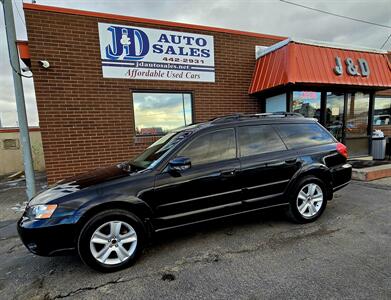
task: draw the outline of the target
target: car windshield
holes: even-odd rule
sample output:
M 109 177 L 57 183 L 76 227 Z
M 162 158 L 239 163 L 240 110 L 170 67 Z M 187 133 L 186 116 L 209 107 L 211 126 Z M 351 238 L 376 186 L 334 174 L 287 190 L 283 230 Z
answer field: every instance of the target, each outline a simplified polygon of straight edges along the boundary
M 143 152 L 140 155 L 130 162 L 130 164 L 139 169 L 153 168 L 164 156 L 166 154 L 175 146 L 191 133 L 191 131 L 178 131 L 170 132 L 155 142 L 151 145 Z

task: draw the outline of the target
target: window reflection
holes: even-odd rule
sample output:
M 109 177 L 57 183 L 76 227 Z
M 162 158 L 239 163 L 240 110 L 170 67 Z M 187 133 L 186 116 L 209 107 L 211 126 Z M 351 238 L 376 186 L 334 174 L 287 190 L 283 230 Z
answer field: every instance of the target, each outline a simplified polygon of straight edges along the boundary
M 313 118 L 320 120 L 321 92 L 303 91 L 293 91 L 293 112 L 302 114 L 303 116 Z
M 295 126 L 291 126 L 291 124 L 281 124 L 276 126 L 280 134 L 284 141 L 287 145 L 289 149 L 294 149 L 311 146 L 319 145 L 333 142 L 333 140 L 329 134 L 323 129 L 315 123 L 310 123 L 308 124 L 296 124 Z
M 368 122 L 369 100 L 369 94 L 365 94 L 358 92 L 356 93 L 348 94 L 347 109 L 346 121 L 345 128 L 345 143 L 349 150 L 350 156 L 355 156 L 368 155 L 369 146 L 368 143 L 369 142 L 368 135 Z
M 378 97 L 378 95 L 375 99 L 374 109 L 374 113 L 373 124 L 376 125 L 390 125 L 391 123 L 390 118 L 391 120 L 391 97 Z
M 266 99 L 266 111 L 267 113 L 278 112 L 285 112 L 286 110 L 286 93 L 284 93 L 279 95 L 267 98 Z
M 367 136 L 368 121 L 369 99 L 369 95 L 358 92 L 350 95 L 348 102 L 347 110 L 346 127 L 346 131 L 347 137 L 358 136 Z
M 329 92 L 327 93 L 326 112 L 326 122 L 325 124 L 327 129 L 341 142 L 343 138 L 343 125 L 344 103 L 344 94 L 337 94 Z
M 187 93 L 158 93 L 136 92 L 133 95 L 133 102 L 135 121 L 135 129 L 137 135 L 162 135 L 173 129 L 191 124 L 192 122 L 192 107 L 191 94 Z
M 232 159 L 236 157 L 236 148 L 235 131 L 232 129 L 225 129 L 206 134 L 197 138 L 185 147 L 185 149 L 181 150 L 178 156 L 182 156 L 190 158 L 192 165 L 202 164 L 220 161 L 225 160 Z
M 286 150 L 285 146 L 281 139 L 275 131 L 272 126 L 268 125 L 262 125 L 258 126 L 249 126 L 239 127 L 238 132 L 239 138 L 240 152 L 240 156 L 243 157 L 265 153 L 277 151 Z

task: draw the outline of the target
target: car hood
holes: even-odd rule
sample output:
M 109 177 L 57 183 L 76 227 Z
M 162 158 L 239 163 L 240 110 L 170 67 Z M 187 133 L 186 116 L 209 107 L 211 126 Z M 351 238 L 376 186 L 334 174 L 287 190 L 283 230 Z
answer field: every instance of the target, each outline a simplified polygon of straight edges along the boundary
M 45 204 L 53 200 L 73 193 L 94 185 L 127 176 L 138 173 L 132 169 L 129 163 L 119 163 L 121 164 L 114 165 L 107 167 L 97 169 L 84 173 L 71 177 L 65 179 L 60 181 L 53 186 L 45 190 L 38 194 L 30 201 L 29 205 Z

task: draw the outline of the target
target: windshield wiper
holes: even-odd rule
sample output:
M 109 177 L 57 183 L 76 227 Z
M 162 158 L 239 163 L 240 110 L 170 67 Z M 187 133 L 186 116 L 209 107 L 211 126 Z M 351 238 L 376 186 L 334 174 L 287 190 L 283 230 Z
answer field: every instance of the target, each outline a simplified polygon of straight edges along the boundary
M 144 166 L 136 164 L 134 161 L 130 161 L 128 162 L 132 169 L 134 169 L 134 171 L 137 171 L 147 169 Z

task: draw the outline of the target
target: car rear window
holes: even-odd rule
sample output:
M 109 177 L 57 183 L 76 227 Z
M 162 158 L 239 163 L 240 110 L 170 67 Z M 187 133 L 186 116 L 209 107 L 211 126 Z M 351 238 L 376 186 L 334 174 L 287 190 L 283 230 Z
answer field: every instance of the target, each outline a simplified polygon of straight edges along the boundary
M 273 127 L 269 125 L 257 125 L 255 126 L 247 126 L 239 127 L 238 130 L 240 156 L 243 157 L 282 150 L 286 150 L 285 146 L 281 139 L 275 131 Z
M 334 143 L 334 141 L 328 132 L 315 123 L 300 124 L 296 124 L 280 124 L 275 126 L 277 129 L 288 148 L 293 149 L 318 145 L 330 143 Z

